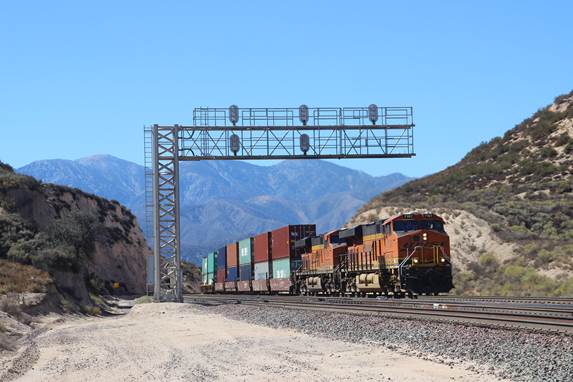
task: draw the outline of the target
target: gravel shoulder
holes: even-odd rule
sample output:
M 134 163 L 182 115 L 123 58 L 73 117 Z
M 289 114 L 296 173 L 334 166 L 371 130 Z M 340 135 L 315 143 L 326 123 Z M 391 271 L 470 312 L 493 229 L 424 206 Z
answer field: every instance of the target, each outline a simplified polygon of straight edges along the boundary
M 15 380 L 28 381 L 199 381 L 296 381 L 300 380 L 315 381 L 441 381 L 445 380 L 466 381 L 480 381 L 497 379 L 468 369 L 468 365 L 440 363 L 411 354 L 406 354 L 378 343 L 369 343 L 313 336 L 279 325 L 275 328 L 269 327 L 270 321 L 263 326 L 229 318 L 241 314 L 244 307 L 231 307 L 205 308 L 184 304 L 138 304 L 125 316 L 110 318 L 76 318 L 48 327 L 32 339 L 30 346 L 22 350 L 33 349 L 33 355 L 28 358 L 27 369 L 18 377 L 14 374 Z M 266 316 L 273 320 L 278 317 L 287 317 L 287 312 L 266 312 Z M 249 315 L 239 317 L 244 320 L 253 319 Z
M 455 369 L 462 368 L 481 373 L 485 380 L 492 380 L 494 376 L 500 379 L 519 381 L 573 381 L 573 335 L 544 333 L 514 329 L 488 328 L 420 319 L 416 320 L 391 318 L 380 315 L 358 315 L 294 310 L 282 308 L 240 305 L 229 305 L 207 306 L 203 310 L 237 320 L 268 327 L 293 329 L 299 332 L 352 343 L 371 344 L 377 349 L 389 349 L 406 356 L 413 356 L 451 366 Z

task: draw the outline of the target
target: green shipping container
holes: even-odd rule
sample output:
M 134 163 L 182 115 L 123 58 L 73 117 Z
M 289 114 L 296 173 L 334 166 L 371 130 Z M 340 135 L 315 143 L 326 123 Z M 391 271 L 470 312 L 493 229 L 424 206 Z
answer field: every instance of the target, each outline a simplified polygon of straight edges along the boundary
M 206 273 L 215 273 L 216 271 L 216 259 L 217 257 L 215 252 L 209 252 L 207 256 L 207 268 Z
M 202 262 L 202 283 L 205 284 L 207 283 L 208 263 L 208 259 L 207 257 L 203 257 Z
M 206 276 L 206 282 L 205 284 L 209 285 L 213 285 L 215 277 L 215 274 L 213 273 L 208 273 Z
M 288 258 L 282 258 L 284 259 L 280 259 L 274 260 L 272 262 L 272 269 L 273 277 L 274 279 L 289 278 L 290 276 L 290 259 Z
M 239 241 L 239 265 L 244 265 L 251 264 L 252 260 L 252 251 L 253 247 L 252 242 L 252 238 L 249 238 Z

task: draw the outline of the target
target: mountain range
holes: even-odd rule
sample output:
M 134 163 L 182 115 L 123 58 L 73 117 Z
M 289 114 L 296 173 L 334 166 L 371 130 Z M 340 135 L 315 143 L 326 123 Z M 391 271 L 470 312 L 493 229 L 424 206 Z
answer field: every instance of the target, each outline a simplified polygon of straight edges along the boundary
M 292 160 L 269 166 L 260 166 L 238 161 L 206 161 L 181 163 L 180 176 L 182 251 L 184 257 L 195 261 L 209 250 L 241 238 L 288 224 L 307 223 L 316 223 L 318 231 L 324 231 L 341 226 L 368 200 L 379 193 L 401 185 L 411 179 L 399 173 L 376 177 L 326 161 Z M 43 181 L 77 188 L 83 191 L 118 201 L 129 208 L 143 226 L 145 221 L 144 167 L 137 164 L 108 155 L 97 155 L 76 160 L 44 160 L 36 161 L 18 169 L 20 173 L 32 176 Z

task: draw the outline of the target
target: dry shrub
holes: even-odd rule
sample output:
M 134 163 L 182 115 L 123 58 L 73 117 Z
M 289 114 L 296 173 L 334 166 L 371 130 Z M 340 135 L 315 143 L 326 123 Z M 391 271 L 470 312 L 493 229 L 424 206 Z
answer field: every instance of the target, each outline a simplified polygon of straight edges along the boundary
M 47 291 L 47 286 L 52 283 L 52 280 L 48 273 L 31 266 L 5 260 L 0 260 L 0 294 L 15 293 L 23 293 L 27 292 L 38 293 L 43 293 Z

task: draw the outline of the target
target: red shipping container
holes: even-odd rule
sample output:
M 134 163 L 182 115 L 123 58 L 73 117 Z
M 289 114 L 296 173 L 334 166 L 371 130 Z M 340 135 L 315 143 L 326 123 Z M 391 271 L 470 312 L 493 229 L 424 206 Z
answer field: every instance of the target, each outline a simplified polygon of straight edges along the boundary
M 271 246 L 272 241 L 271 238 L 271 232 L 265 232 L 265 233 L 258 235 L 254 237 L 254 263 L 262 262 L 266 262 L 270 260 Z
M 295 254 L 294 247 L 294 242 L 308 236 L 316 235 L 316 227 L 313 223 L 312 225 L 289 225 L 272 231 L 272 248 L 271 257 L 272 259 L 293 258 Z
M 216 282 L 219 283 L 224 283 L 225 281 L 226 273 L 225 269 L 218 269 L 216 273 Z
M 236 242 L 231 244 L 227 244 L 227 268 L 231 268 L 239 266 L 238 265 L 238 253 L 239 255 L 238 247 L 238 243 Z

